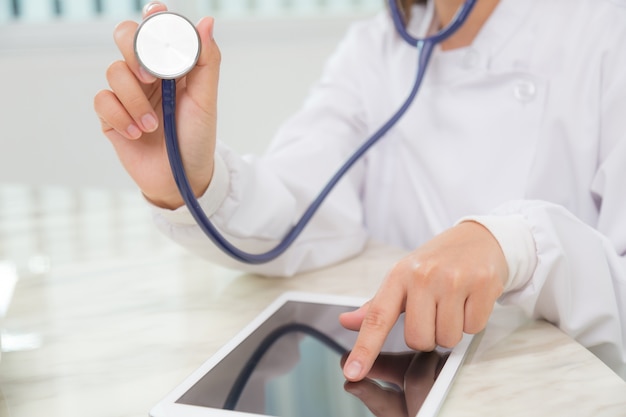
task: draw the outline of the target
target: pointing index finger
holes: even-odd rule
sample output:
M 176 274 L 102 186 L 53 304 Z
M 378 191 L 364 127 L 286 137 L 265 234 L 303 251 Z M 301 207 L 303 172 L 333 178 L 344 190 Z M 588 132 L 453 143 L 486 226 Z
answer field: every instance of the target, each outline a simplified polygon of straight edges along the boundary
M 388 280 L 371 301 L 361 324 L 358 337 L 354 346 L 346 361 L 343 369 L 345 378 L 350 381 L 360 381 L 367 375 L 380 352 L 388 335 L 404 308 L 404 292 L 401 286 L 394 286 Z

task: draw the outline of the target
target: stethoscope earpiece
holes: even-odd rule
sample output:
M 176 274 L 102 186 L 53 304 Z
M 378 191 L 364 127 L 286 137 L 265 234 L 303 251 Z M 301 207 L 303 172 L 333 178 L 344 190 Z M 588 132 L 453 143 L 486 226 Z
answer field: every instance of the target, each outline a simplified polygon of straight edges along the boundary
M 198 33 L 194 25 L 186 18 L 178 14 L 170 12 L 161 12 L 150 16 L 141 23 L 136 32 L 134 42 L 135 53 L 140 64 L 145 70 L 156 77 L 163 79 L 175 79 L 187 74 L 195 65 L 199 57 L 201 44 Z

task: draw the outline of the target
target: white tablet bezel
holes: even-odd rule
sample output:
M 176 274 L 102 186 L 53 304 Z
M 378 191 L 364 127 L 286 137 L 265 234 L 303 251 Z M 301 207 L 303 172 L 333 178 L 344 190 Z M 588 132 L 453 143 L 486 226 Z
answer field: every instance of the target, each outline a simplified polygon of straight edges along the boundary
M 290 301 L 296 301 L 356 307 L 360 306 L 367 300 L 362 298 L 301 292 L 286 292 L 274 301 L 253 320 L 156 405 L 150 411 L 150 417 L 227 417 L 260 416 L 256 414 L 252 414 L 235 411 L 188 405 L 176 402 L 208 372 L 214 367 L 286 303 Z M 447 360 L 416 417 L 434 417 L 438 412 L 456 375 L 466 356 L 473 337 L 465 334 L 463 338 L 451 352 Z

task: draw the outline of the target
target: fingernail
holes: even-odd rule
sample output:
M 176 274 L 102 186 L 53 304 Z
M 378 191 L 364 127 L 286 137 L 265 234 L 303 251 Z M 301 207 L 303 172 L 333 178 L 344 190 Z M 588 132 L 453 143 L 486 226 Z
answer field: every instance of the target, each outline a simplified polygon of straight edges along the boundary
M 158 124 L 157 120 L 152 114 L 148 113 L 141 118 L 141 121 L 144 128 L 144 131 L 148 132 L 152 132 L 153 131 L 157 128 Z
M 352 380 L 357 379 L 360 375 L 362 369 L 362 365 L 358 362 L 356 361 L 352 361 L 348 363 L 344 369 L 344 374 L 347 379 Z
M 143 9 L 143 13 L 144 15 L 148 14 L 151 10 L 160 5 L 158 2 L 152 2 L 147 4 L 146 4 Z
M 136 139 L 140 137 L 142 133 L 141 131 L 136 125 L 132 124 L 127 128 L 127 133 L 130 138 L 132 139 Z
M 145 83 L 151 83 L 155 81 L 156 81 L 156 77 L 140 66 L 139 69 L 140 74 L 142 79 L 144 82 Z
M 198 25 L 206 23 L 209 27 L 208 33 L 210 41 L 211 40 L 213 40 L 213 32 L 215 29 L 215 19 L 211 17 L 204 17 L 199 23 L 198 21 Z
M 346 391 L 353 395 L 357 397 L 361 397 L 363 393 L 363 390 L 355 385 L 346 388 Z

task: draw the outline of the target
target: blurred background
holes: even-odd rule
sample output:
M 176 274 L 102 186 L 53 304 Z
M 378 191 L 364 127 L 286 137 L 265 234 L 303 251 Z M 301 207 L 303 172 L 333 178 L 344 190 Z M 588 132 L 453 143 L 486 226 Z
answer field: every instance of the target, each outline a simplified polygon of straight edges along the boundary
M 105 72 L 108 65 L 119 57 L 112 38 L 113 27 L 120 21 L 127 19 L 138 20 L 146 0 L 0 0 L 0 147 L 0 182 L 5 184 L 46 185 L 132 189 L 132 184 L 119 164 L 109 143 L 102 133 L 91 102 L 98 89 L 107 88 Z M 298 109 L 312 84 L 317 79 L 326 60 L 353 21 L 375 14 L 384 7 L 383 0 L 171 0 L 166 2 L 171 10 L 181 13 L 195 21 L 206 15 L 216 16 L 215 36 L 222 51 L 218 136 L 241 153 L 261 153 L 282 121 Z

